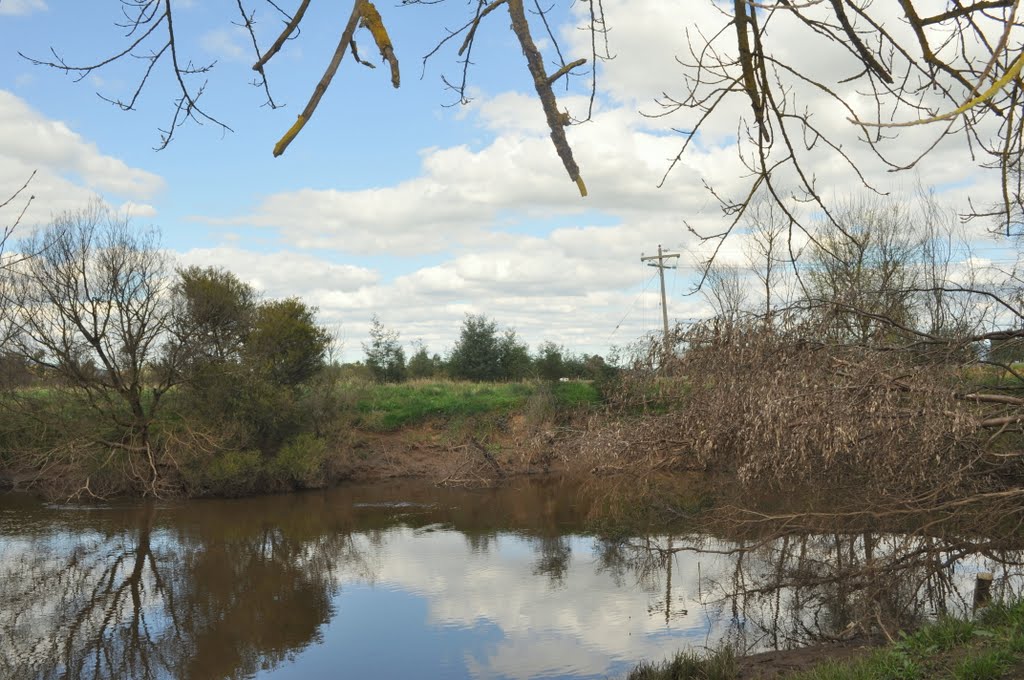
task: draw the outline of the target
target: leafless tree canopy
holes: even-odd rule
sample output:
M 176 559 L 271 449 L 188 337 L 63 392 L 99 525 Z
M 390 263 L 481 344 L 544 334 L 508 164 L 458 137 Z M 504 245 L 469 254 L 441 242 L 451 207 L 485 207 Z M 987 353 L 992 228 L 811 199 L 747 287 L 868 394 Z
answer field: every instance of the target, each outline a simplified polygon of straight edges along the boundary
M 169 273 L 165 254 L 155 246 L 155 232 L 139 232 L 98 203 L 75 213 L 62 214 L 50 226 L 21 242 L 23 250 L 34 254 L 13 267 L 14 282 L 7 300 L 17 329 L 10 342 L 16 354 L 59 377 L 62 385 L 82 393 L 98 418 L 108 423 L 109 441 L 97 435 L 114 457 L 121 454 L 142 491 L 153 491 L 158 475 L 149 429 L 165 394 L 180 378 L 176 345 L 164 341 L 172 317 L 168 297 Z
M 467 84 L 477 29 L 496 9 L 506 10 L 546 117 L 554 147 L 571 179 L 575 182 L 584 197 L 587 191 L 565 134 L 565 127 L 577 121 L 559 108 L 553 87 L 559 79 L 573 75 L 575 70 L 591 62 L 591 103 L 584 120 L 589 118 L 596 89 L 595 61 L 608 57 L 602 0 L 583 0 L 589 11 L 588 27 L 593 36 L 589 58 L 581 57 L 567 62 L 547 17 L 555 6 L 546 6 L 535 0 L 528 9 L 523 0 L 473 0 L 465 24 L 453 30 L 446 29 L 437 46 L 423 58 L 424 64 L 446 46 L 454 47 L 458 38 L 462 41 L 457 51 L 462 76 L 456 81 L 443 78 L 445 85 L 456 93 L 459 102 L 468 103 Z M 126 42 L 114 51 L 90 63 L 70 63 L 53 47 L 49 59 L 22 55 L 33 63 L 63 70 L 79 80 L 116 61 L 132 56 L 142 62 L 142 71 L 130 98 L 107 100 L 124 111 L 135 110 L 141 94 L 156 71 L 169 69 L 177 90 L 169 123 L 160 132 L 159 150 L 169 145 L 178 127 L 187 122 L 209 123 L 231 132 L 229 124 L 206 109 L 202 99 L 207 84 L 206 77 L 216 62 L 196 63 L 180 52 L 175 22 L 175 4 L 170 0 L 125 0 L 117 25 L 126 29 Z M 400 87 L 400 64 L 383 16 L 371 0 L 353 0 L 349 18 L 340 30 L 339 41 L 304 109 L 272 149 L 275 156 L 281 155 L 313 115 L 332 82 L 346 54 L 351 51 L 355 62 L 374 69 L 375 65 L 362 57 L 355 38 L 359 28 L 366 28 L 382 59 L 389 65 L 392 87 Z M 300 27 L 312 0 L 301 0 L 292 11 L 273 0 L 261 2 L 237 0 L 238 25 L 244 27 L 251 38 L 255 60 L 252 69 L 257 75 L 254 84 L 264 90 L 268 107 L 277 108 L 265 71 L 271 59 L 300 35 Z M 258 6 L 276 16 L 284 23 L 279 34 L 269 46 L 261 46 L 255 30 Z M 533 35 L 541 29 L 555 47 L 560 65 L 550 73 Z M 436 4 L 430 0 L 403 0 L 403 5 Z
M 1021 65 L 1018 1 L 950 2 L 838 0 L 734 0 L 724 3 L 705 0 L 723 15 L 719 27 L 681 26 L 690 48 L 673 63 L 653 68 L 682 69 L 683 91 L 662 93 L 656 115 L 681 114 L 684 141 L 669 171 L 708 124 L 735 117 L 734 101 L 743 101 L 750 112 L 738 124 L 739 153 L 750 172 L 749 189 L 733 197 L 709 188 L 737 224 L 754 194 L 765 191 L 790 217 L 790 229 L 806 227 L 789 209 L 790 195 L 830 214 L 810 165 L 810 158 L 823 151 L 867 185 L 866 171 L 881 168 L 899 172 L 927 162 L 929 154 L 948 136 L 959 136 L 979 166 L 995 168 L 1001 178 L 1002 196 L 997 206 L 972 206 L 970 215 L 994 218 L 1007 234 L 1021 225 Z M 461 75 L 444 81 L 464 103 L 477 29 L 499 10 L 508 11 L 511 30 L 520 44 L 558 154 L 570 178 L 587 193 L 565 134 L 567 124 L 589 119 L 590 111 L 578 119 L 559 109 L 552 85 L 589 63 L 592 106 L 596 89 L 596 63 L 611 56 L 602 0 L 584 0 L 585 29 L 591 31 L 590 55 L 565 55 L 548 20 L 555 5 L 519 0 L 473 0 L 463 25 L 442 31 L 436 48 L 423 57 L 424 62 L 447 48 L 455 49 Z M 123 15 L 114 21 L 127 30 L 124 43 L 102 57 L 81 63 L 66 60 L 55 48 L 49 58 L 27 57 L 36 63 L 58 68 L 81 78 L 128 55 L 140 60 L 142 69 L 131 97 L 111 101 L 124 110 L 136 109 L 140 94 L 154 73 L 167 68 L 177 87 L 170 122 L 161 130 L 160 149 L 168 144 L 179 126 L 190 120 L 231 128 L 202 105 L 209 64 L 196 63 L 179 51 L 173 0 L 133 0 L 123 2 Z M 339 43 L 302 113 L 273 149 L 280 155 L 311 117 L 349 50 L 357 62 L 371 67 L 356 45 L 357 30 L 363 26 L 389 68 L 393 86 L 400 85 L 399 60 L 385 25 L 394 10 L 380 11 L 370 0 L 353 0 L 348 21 L 339 28 Z M 252 37 L 256 85 L 264 89 L 268 106 L 277 107 L 268 84 L 267 65 L 298 35 L 311 0 L 295 0 L 287 6 L 274 1 L 236 0 L 238 22 Z M 910 157 L 896 157 L 887 144 L 906 127 L 926 125 L 929 136 L 913 148 Z M 265 12 L 281 20 L 281 31 L 269 45 L 261 44 L 253 27 Z M 533 36 L 542 34 L 553 43 L 559 61 L 550 73 Z M 807 49 L 799 53 L 778 42 L 781 34 L 792 44 L 793 29 L 805 36 Z M 861 145 L 843 145 L 838 128 L 858 131 Z M 848 118 L 838 127 L 831 119 L 836 108 Z M 404 0 L 403 5 L 432 4 L 431 0 Z M 723 238 L 733 227 L 709 236 Z
M 10 298 L 11 270 L 22 258 L 18 255 L 9 253 L 7 247 L 9 241 L 22 220 L 25 213 L 34 198 L 32 195 L 24 196 L 35 174 L 34 171 L 23 185 L 6 198 L 0 202 L 0 346 L 5 345 L 13 333 L 14 325 L 7 302 Z
M 722 232 L 706 236 L 723 240 L 741 220 L 753 197 L 766 191 L 804 235 L 813 238 L 808 227 L 791 208 L 791 197 L 807 203 L 830 219 L 834 218 L 813 173 L 811 159 L 819 156 L 844 165 L 870 189 L 868 170 L 904 171 L 929 162 L 929 156 L 948 136 L 960 136 L 979 166 L 995 168 L 1001 176 L 1003 189 L 1000 206 L 973 206 L 968 215 L 993 217 L 1008 234 L 1019 227 L 1021 142 L 1019 73 L 1024 56 L 1020 54 L 1018 4 L 1015 0 L 933 3 L 914 0 L 867 2 L 860 0 L 811 0 L 807 2 L 733 0 L 717 33 L 689 31 L 689 54 L 682 58 L 687 87 L 680 93 L 663 95 L 657 115 L 684 114 L 690 119 L 676 163 L 708 122 L 722 117 L 735 99 L 745 99 L 750 112 L 739 121 L 739 152 L 750 177 L 749 190 L 736 196 L 716 195 L 733 222 Z M 905 157 L 896 156 L 890 143 L 907 128 L 926 124 L 929 136 Z M 846 123 L 859 132 L 860 146 L 843 145 L 834 120 L 834 110 L 845 111 Z M 805 49 L 797 52 L 776 38 L 781 34 L 791 40 L 794 26 L 806 35 Z M 836 74 L 835 63 L 846 65 Z

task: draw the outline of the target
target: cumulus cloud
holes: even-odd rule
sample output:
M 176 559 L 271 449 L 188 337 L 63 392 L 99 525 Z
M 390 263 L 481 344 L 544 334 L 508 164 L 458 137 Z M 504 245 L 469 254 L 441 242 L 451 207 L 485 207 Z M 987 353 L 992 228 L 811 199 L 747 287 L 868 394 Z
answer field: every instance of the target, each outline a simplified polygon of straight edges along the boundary
M 220 266 L 230 270 L 269 295 L 275 297 L 285 297 L 302 293 L 304 297 L 315 298 L 325 295 L 356 291 L 377 281 L 377 274 L 366 268 L 345 264 L 334 264 L 308 254 L 292 252 L 258 253 L 233 247 L 191 249 L 179 257 L 185 265 Z
M 116 207 L 117 212 L 131 218 L 146 218 L 155 216 L 158 212 L 153 205 L 145 203 L 137 203 L 133 201 L 127 201 Z
M 570 130 L 591 195 L 581 200 L 552 149 L 542 124 L 534 126 L 528 116 L 509 116 L 513 129 L 500 129 L 491 142 L 477 151 L 463 145 L 424 151 L 421 176 L 394 185 L 356 191 L 306 189 L 272 194 L 260 202 L 249 214 L 223 218 L 195 218 L 216 224 L 261 226 L 288 232 L 291 242 L 302 248 L 327 248 L 354 255 L 376 254 L 401 255 L 442 252 L 486 234 L 501 219 L 540 220 L 600 210 L 611 215 L 646 214 L 676 215 L 697 211 L 708 202 L 702 191 L 659 191 L 656 186 L 664 165 L 663 141 L 658 134 L 633 128 L 625 121 L 629 113 L 617 110 L 588 125 Z M 517 106 L 528 103 L 524 95 L 505 96 Z M 722 172 L 732 173 L 738 168 L 727 162 L 719 165 Z M 499 125 L 499 118 L 488 117 L 485 126 Z M 486 103 L 481 110 L 488 116 Z
M 134 207 L 136 216 L 151 216 L 155 211 L 152 205 L 143 202 L 156 196 L 165 184 L 160 176 L 145 170 L 131 167 L 121 160 L 101 152 L 97 146 L 69 128 L 65 123 L 48 119 L 11 92 L 0 90 L 0 187 L 8 193 L 19 187 L 35 172 L 28 191 L 36 197 L 22 222 L 26 227 L 47 221 L 53 214 L 83 206 L 101 193 L 128 199 L 124 207 Z M 0 219 L 6 221 L 11 215 L 3 215 Z
M 493 242 L 452 258 L 388 278 L 371 269 L 328 262 L 312 254 L 290 251 L 263 253 L 245 250 L 236 243 L 216 248 L 191 250 L 181 255 L 182 263 L 224 266 L 272 297 L 298 295 L 319 308 L 321 322 L 340 330 L 345 340 L 344 358 L 351 361 L 360 357 L 360 343 L 366 339 L 372 315 L 378 314 L 384 323 L 401 331 L 403 342 L 423 341 L 432 352 L 442 352 L 454 344 L 465 314 L 487 314 L 504 327 L 513 327 L 533 347 L 549 339 L 587 353 L 607 353 L 608 345 L 629 342 L 649 329 L 660 327 L 659 297 L 652 270 L 641 265 L 634 240 L 671 235 L 671 230 L 640 226 L 639 234 L 630 234 L 627 228 L 569 228 L 556 230 L 547 238 L 511 234 L 497 235 Z M 668 281 L 676 289 L 669 306 L 674 318 L 704 316 L 708 306 L 698 297 L 680 297 L 686 286 L 672 272 Z M 574 249 L 586 232 L 607 231 L 588 248 Z

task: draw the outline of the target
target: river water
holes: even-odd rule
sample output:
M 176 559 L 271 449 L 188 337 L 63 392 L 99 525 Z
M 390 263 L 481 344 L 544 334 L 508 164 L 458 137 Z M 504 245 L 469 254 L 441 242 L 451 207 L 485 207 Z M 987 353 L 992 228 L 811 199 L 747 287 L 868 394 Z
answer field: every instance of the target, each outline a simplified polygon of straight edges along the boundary
M 878 564 L 922 545 L 895 534 L 837 534 L 740 540 L 665 528 L 640 536 L 602 536 L 595 487 L 551 479 L 515 481 L 496 489 L 449 489 L 405 481 L 251 499 L 97 505 L 46 504 L 22 495 L 0 495 L 0 678 L 523 678 L 578 679 L 622 676 L 640 660 L 661 659 L 677 650 L 732 644 L 742 652 L 788 647 L 848 633 L 863 613 L 926 617 L 945 609 L 967 607 L 975 571 L 995 570 L 998 590 L 1016 582 L 1015 556 L 970 553 L 940 546 L 899 576 L 834 578 L 836 569 Z

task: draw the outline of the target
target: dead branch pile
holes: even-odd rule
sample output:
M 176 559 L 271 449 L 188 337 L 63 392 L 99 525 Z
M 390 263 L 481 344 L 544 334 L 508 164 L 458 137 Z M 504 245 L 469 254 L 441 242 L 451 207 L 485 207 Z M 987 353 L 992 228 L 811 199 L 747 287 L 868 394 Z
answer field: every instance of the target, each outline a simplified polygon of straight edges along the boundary
M 678 334 L 677 345 L 686 349 L 665 362 L 660 372 L 638 370 L 622 388 L 617 408 L 623 416 L 592 433 L 590 447 L 600 459 L 598 467 L 614 468 L 640 464 L 647 467 L 705 469 L 735 475 L 742 483 L 851 485 L 887 494 L 911 492 L 942 487 L 954 493 L 995 487 L 1020 474 L 1019 458 L 992 453 L 986 406 L 963 397 L 961 364 L 924 360 L 920 353 L 846 344 L 829 344 L 807 338 L 821 337 L 809 321 L 781 329 L 753 320 L 726 323 L 717 319 L 698 324 Z

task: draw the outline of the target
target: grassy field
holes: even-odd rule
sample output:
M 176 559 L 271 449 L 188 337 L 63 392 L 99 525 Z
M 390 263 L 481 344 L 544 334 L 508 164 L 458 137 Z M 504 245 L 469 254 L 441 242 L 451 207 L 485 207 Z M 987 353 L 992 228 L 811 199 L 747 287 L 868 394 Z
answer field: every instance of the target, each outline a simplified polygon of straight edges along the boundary
M 1024 665 L 1024 601 L 1013 605 L 993 605 L 981 611 L 975 620 L 945 618 L 925 626 L 891 644 L 852 660 L 842 661 L 825 661 L 807 670 L 780 676 L 789 680 L 991 680 L 1023 677 Z M 729 648 L 705 655 L 683 652 L 660 664 L 641 664 L 627 676 L 627 680 L 735 680 L 743 676 L 743 659 L 737 659 Z M 822 653 L 827 658 L 827 648 Z
M 584 382 L 568 382 L 549 385 L 541 383 L 479 383 L 444 381 L 414 381 L 400 384 L 368 384 L 346 385 L 339 388 L 354 395 L 353 401 L 358 417 L 356 421 L 358 427 L 376 431 L 392 431 L 434 419 L 447 419 L 483 414 L 505 414 L 524 408 L 530 399 L 549 395 L 556 408 L 576 408 L 600 403 L 599 391 L 591 384 Z

